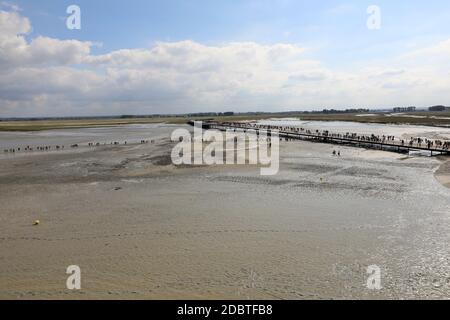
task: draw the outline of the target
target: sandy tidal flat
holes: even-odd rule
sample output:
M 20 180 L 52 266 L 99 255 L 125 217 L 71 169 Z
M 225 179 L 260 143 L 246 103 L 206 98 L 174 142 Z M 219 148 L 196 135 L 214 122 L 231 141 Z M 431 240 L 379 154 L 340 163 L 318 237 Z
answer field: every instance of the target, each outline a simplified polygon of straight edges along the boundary
M 173 145 L 168 138 L 172 129 L 160 128 L 153 144 L 112 146 L 1 157 L 0 165 L 0 299 L 103 299 L 118 298 L 141 299 L 184 299 L 211 298 L 250 299 L 445 298 L 450 298 L 450 190 L 437 181 L 434 174 L 439 168 L 439 177 L 448 174 L 441 159 L 403 156 L 399 154 L 303 142 L 281 142 L 279 175 L 262 177 L 256 166 L 173 167 L 169 155 Z M 66 289 L 66 267 L 77 264 L 82 270 L 82 290 L 72 291 Z M 369 290 L 366 286 L 368 265 L 378 265 L 382 272 L 382 290 Z M 341 151 L 341 158 L 330 156 L 333 148 Z M 31 225 L 38 218 L 41 225 Z

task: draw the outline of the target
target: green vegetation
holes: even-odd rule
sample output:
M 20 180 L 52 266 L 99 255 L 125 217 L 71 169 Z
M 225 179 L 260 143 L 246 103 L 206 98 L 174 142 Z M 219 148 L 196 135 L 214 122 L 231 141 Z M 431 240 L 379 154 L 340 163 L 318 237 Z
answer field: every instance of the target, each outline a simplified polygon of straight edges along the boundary
M 450 127 L 450 112 L 415 112 L 413 113 L 406 113 L 401 115 L 395 114 L 389 114 L 375 113 L 374 115 L 354 114 L 309 114 L 307 115 L 303 114 L 298 117 L 302 120 L 317 121 L 348 121 L 364 123 L 396 124 L 405 124 L 420 125 Z
M 373 115 L 369 115 L 362 113 L 349 113 L 345 112 L 335 113 L 319 113 L 305 112 L 277 113 L 256 113 L 252 114 L 220 115 L 210 114 L 212 115 L 166 116 L 145 117 L 129 116 L 120 116 L 116 118 L 63 119 L 29 120 L 0 121 L 0 131 L 36 131 L 56 129 L 65 129 L 114 126 L 132 124 L 164 123 L 173 124 L 183 124 L 192 119 L 198 120 L 233 121 L 260 120 L 274 118 L 298 118 L 302 120 L 313 121 L 347 121 L 367 123 L 396 124 L 408 124 L 450 127 L 450 111 L 434 112 L 424 111 L 418 112 L 399 114 L 374 113 Z
M 0 121 L 0 131 L 37 131 L 57 129 L 89 128 L 90 127 L 103 127 L 133 124 L 162 123 L 160 122 L 181 123 L 185 123 L 186 119 L 182 117 L 173 117 L 169 118 L 141 118 L 125 119 L 121 118 L 113 119 L 100 119 L 78 120 L 64 120 L 60 119 L 56 120 L 35 120 L 13 121 Z

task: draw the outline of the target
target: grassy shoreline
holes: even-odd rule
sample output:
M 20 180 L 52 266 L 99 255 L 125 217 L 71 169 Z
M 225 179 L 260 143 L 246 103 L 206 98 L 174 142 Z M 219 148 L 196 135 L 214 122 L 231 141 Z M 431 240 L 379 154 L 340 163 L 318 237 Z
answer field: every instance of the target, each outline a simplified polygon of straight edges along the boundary
M 450 127 L 450 112 L 416 112 L 412 114 L 392 114 L 388 116 L 380 113 L 373 116 L 361 114 L 349 114 L 345 113 L 339 114 L 305 114 L 301 113 L 283 114 L 240 115 L 232 116 L 202 117 L 185 117 L 137 118 L 125 119 L 121 118 L 103 119 L 65 120 L 30 120 L 0 121 L 0 131 L 24 132 L 60 129 L 65 129 L 120 126 L 120 125 L 162 123 L 175 124 L 183 124 L 192 119 L 201 120 L 213 119 L 217 121 L 233 121 L 260 120 L 274 118 L 298 118 L 305 121 L 342 121 L 366 123 L 391 124 L 420 125 L 440 127 Z
M 383 115 L 369 116 L 365 116 L 353 114 L 339 114 L 331 115 L 317 114 L 312 115 L 302 115 L 301 119 L 305 121 L 335 121 L 354 122 L 365 123 L 384 124 L 407 125 L 417 125 L 450 128 L 450 114 L 448 119 L 442 119 L 430 118 L 430 115 L 421 115 L 426 117 L 424 118 L 420 118 L 404 116 L 394 116 L 396 115 L 388 116 Z M 438 115 L 443 117 L 447 117 L 447 115 Z M 416 114 L 412 116 L 422 116 L 418 114 Z

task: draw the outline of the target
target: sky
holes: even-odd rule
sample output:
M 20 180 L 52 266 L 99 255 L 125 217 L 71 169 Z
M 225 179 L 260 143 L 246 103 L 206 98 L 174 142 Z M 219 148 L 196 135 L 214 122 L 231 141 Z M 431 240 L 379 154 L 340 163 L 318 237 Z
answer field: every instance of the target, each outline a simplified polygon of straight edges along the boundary
M 0 0 L 0 117 L 53 116 L 82 116 L 136 114 L 166 114 L 199 112 L 320 110 L 326 108 L 382 108 L 398 106 L 424 107 L 439 104 L 450 104 L 450 2 L 446 0 L 370 0 L 339 1 L 335 0 L 311 1 L 295 0 L 171 0 L 159 1 L 137 0 L 38 0 Z M 66 11 L 71 4 L 80 7 L 81 29 L 69 29 L 66 22 L 71 14 Z M 367 8 L 374 6 L 379 9 L 379 16 Z M 373 28 L 372 21 L 377 21 L 378 28 Z

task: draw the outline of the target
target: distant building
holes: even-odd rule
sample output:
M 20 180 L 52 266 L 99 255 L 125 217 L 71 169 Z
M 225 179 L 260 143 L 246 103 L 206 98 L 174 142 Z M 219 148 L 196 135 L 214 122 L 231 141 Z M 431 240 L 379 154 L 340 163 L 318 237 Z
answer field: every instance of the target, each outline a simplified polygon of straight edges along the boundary
M 416 107 L 412 106 L 410 107 L 399 107 L 393 108 L 393 112 L 399 113 L 400 112 L 412 112 L 416 111 Z
M 429 107 L 429 111 L 443 111 L 450 110 L 450 107 L 446 107 L 442 105 L 437 105 L 439 106 L 435 106 Z

